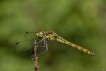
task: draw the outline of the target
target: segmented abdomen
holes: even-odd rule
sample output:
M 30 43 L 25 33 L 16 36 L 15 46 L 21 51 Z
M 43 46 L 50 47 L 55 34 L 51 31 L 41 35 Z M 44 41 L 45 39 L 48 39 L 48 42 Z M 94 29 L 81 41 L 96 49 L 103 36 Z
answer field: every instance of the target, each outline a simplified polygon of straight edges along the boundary
M 61 37 L 58 37 L 57 40 L 59 42 L 70 46 L 78 49 L 79 50 L 80 50 L 86 53 L 91 55 L 95 55 L 96 54 L 90 51 L 89 50 L 77 45 L 70 42 Z

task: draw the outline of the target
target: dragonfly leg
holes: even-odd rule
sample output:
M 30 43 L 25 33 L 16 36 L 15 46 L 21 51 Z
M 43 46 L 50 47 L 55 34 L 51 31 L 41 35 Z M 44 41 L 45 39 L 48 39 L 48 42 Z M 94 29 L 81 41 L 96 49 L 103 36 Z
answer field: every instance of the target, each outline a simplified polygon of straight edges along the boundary
M 48 49 L 48 45 L 46 40 L 44 43 L 44 45 L 46 48 L 46 50 L 42 53 L 45 53 Z
M 46 48 L 44 52 L 43 52 L 38 55 L 45 53 L 48 49 L 48 45 L 46 40 L 43 41 L 43 46 L 39 46 L 41 47 L 45 47 Z

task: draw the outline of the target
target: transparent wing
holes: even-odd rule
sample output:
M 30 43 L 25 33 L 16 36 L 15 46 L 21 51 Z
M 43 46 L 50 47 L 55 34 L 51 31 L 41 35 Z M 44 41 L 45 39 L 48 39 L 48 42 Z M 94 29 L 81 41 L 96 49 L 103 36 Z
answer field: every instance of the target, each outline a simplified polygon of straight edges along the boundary
M 38 43 L 37 47 L 38 45 L 37 50 L 37 55 L 39 55 L 45 53 L 47 50 L 48 52 L 48 47 L 47 43 L 46 43 L 43 41 L 39 43 Z M 46 47 L 46 45 L 47 45 L 47 46 Z
M 35 41 L 31 40 L 26 40 L 24 41 L 20 41 L 15 43 L 13 48 L 13 52 L 14 51 L 19 54 L 22 54 L 23 57 L 31 57 L 29 56 L 33 55 L 34 51 L 34 47 L 33 42 Z M 38 46 L 37 50 L 37 54 L 40 54 L 44 52 L 45 51 L 45 47 L 42 47 L 43 43 L 41 45 L 41 42 Z
M 24 37 L 26 40 L 35 39 L 37 38 L 36 33 L 37 32 L 25 32 Z
M 22 54 L 22 56 L 26 55 L 28 52 L 29 54 L 28 55 L 34 53 L 32 52 L 33 50 L 33 40 L 23 40 L 25 41 L 20 41 L 15 43 L 13 47 L 13 51 L 14 51 L 19 54 Z
M 40 38 L 36 37 L 36 32 L 26 32 L 24 35 L 25 39 L 29 39 L 28 40 L 30 39 L 38 41 L 42 40 L 42 38 Z M 37 55 L 41 54 L 45 52 L 46 48 L 44 45 L 44 44 L 43 40 L 42 42 L 38 44 L 37 53 Z M 33 45 L 33 47 L 34 47 L 34 46 Z M 43 47 L 42 48 L 42 46 L 43 46 Z
M 54 39 L 53 41 L 49 40 L 47 41 L 48 43 L 48 51 L 53 51 L 57 49 L 59 46 L 61 44 L 56 41 Z
M 23 35 L 25 40 L 19 41 L 13 43 L 12 50 L 16 52 L 17 53 L 23 54 L 21 55 L 25 57 L 29 56 L 33 54 L 33 46 L 34 48 L 33 43 L 35 40 L 41 40 L 36 37 L 36 33 L 34 32 L 27 32 Z M 22 39 L 17 39 L 20 40 Z

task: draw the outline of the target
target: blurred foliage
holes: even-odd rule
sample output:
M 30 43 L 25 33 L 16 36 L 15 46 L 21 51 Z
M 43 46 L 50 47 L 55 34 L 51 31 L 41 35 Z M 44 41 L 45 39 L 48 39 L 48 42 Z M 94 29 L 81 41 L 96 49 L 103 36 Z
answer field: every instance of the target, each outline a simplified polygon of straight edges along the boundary
M 91 56 L 84 53 L 73 48 L 67 47 L 64 45 L 60 45 L 60 48 L 59 48 L 54 51 L 50 52 L 48 52 L 40 56 L 39 57 L 39 71 L 98 71 L 103 69 L 106 70 L 106 64 L 105 60 L 106 58 L 106 54 L 105 50 L 106 50 L 105 46 L 106 38 L 106 28 L 105 30 L 106 22 L 106 1 L 104 0 L 51 0 L 53 1 L 47 0 L 0 0 L 0 71 L 34 71 L 33 66 L 33 60 L 32 62 L 30 58 L 21 58 L 22 54 L 20 49 L 20 52 L 14 52 L 11 47 L 14 45 L 15 41 L 21 40 L 25 40 L 23 36 L 26 31 L 32 32 L 36 32 L 40 30 L 42 30 L 46 31 L 51 30 L 55 32 L 59 35 L 68 40 L 79 45 L 91 50 L 95 52 L 96 56 Z

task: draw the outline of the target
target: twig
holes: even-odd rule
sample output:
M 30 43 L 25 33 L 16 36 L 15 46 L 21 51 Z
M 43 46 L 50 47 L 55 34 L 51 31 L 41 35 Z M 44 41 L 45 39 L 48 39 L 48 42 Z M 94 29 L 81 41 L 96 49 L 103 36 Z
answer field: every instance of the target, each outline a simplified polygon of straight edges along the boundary
M 38 62 L 37 49 L 38 46 L 37 45 L 36 39 L 33 44 L 34 46 L 34 59 L 33 57 L 34 63 L 34 67 L 35 71 L 39 71 L 38 70 L 39 65 L 38 67 Z

